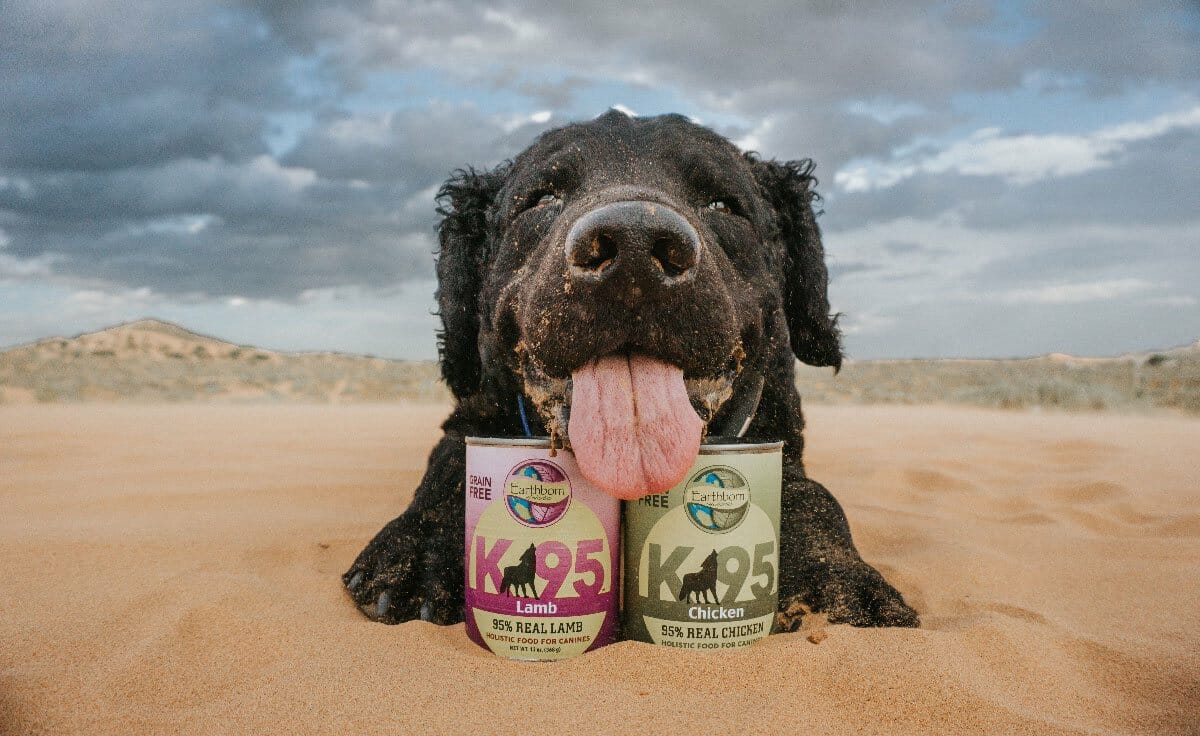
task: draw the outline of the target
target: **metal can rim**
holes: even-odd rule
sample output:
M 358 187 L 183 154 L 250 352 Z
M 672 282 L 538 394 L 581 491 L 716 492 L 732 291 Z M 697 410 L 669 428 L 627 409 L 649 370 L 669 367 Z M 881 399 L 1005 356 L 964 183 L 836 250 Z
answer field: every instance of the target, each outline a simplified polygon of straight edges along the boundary
M 781 449 L 784 444 L 783 440 L 772 442 L 746 443 L 726 443 L 722 442 L 710 444 L 705 442 L 700 443 L 699 455 L 740 454 L 749 454 L 771 452 Z M 530 438 L 467 436 L 464 444 L 471 446 L 488 446 L 546 448 L 550 447 L 550 437 L 534 437 Z
M 520 438 L 467 436 L 464 441 L 466 445 L 471 446 L 529 447 L 538 448 L 550 448 L 550 441 L 548 437 Z
M 704 455 L 749 454 L 768 453 L 780 450 L 784 445 L 784 441 L 775 441 L 773 442 L 747 443 L 735 443 L 701 444 L 699 454 Z

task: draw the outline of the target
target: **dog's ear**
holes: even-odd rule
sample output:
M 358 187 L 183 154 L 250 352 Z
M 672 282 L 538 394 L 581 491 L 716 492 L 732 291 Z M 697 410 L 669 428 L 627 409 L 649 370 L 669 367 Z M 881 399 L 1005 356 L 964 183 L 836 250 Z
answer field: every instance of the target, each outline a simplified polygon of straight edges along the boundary
M 814 163 L 808 159 L 786 162 L 764 161 L 750 152 L 745 156 L 751 164 L 757 181 L 764 195 L 775 211 L 781 239 L 785 248 L 783 299 L 793 353 L 808 365 L 841 368 L 842 354 L 837 315 L 831 315 L 827 294 L 828 278 L 822 242 L 813 207 L 814 199 L 819 203 L 819 197 L 814 190 L 817 181 L 812 174 Z
M 442 376 L 456 399 L 463 399 L 479 390 L 481 375 L 481 363 L 478 344 L 481 287 L 489 258 L 489 216 L 507 171 L 507 165 L 488 171 L 479 171 L 471 168 L 455 171 L 438 192 L 438 213 L 442 218 L 438 226 L 439 248 L 436 264 L 438 287 L 436 296 L 443 329 L 437 334 Z

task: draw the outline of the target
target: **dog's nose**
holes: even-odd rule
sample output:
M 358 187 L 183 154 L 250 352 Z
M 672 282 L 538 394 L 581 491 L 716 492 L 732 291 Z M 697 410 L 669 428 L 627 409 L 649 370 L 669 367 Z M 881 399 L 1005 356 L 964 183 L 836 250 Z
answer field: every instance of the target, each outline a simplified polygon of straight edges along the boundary
M 635 278 L 648 276 L 662 285 L 669 286 L 686 280 L 691 276 L 700 256 L 700 242 L 698 232 L 675 210 L 662 204 L 645 201 L 620 201 L 599 207 L 583 215 L 571 226 L 566 239 L 566 255 L 573 278 L 595 281 L 606 279 L 617 273 L 624 273 Z

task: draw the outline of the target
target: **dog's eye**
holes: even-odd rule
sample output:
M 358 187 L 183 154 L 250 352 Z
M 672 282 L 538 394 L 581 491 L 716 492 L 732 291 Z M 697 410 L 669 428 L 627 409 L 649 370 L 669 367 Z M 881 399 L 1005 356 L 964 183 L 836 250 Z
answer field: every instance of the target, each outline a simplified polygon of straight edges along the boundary
M 720 199 L 716 199 L 706 204 L 706 209 L 725 214 L 733 214 L 734 210 L 730 203 L 726 200 Z
M 526 209 L 531 209 L 558 204 L 562 201 L 560 197 L 553 193 L 539 193 L 530 197 Z

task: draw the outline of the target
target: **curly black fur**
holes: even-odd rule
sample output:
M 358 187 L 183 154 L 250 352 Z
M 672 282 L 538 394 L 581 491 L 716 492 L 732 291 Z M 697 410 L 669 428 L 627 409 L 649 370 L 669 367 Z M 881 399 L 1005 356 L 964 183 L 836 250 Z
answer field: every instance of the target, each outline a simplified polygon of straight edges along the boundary
M 504 168 L 486 172 L 469 168 L 456 171 L 438 192 L 439 235 L 440 247 L 437 263 L 438 288 L 436 296 L 443 327 L 438 336 L 439 353 L 443 377 L 455 397 L 462 399 L 478 390 L 481 371 L 476 337 L 479 333 L 479 298 L 488 255 L 488 230 L 487 215 L 504 180 Z
M 786 162 L 762 161 L 755 153 L 747 153 L 747 159 L 753 163 L 754 173 L 764 195 L 774 208 L 787 250 L 786 281 L 784 300 L 789 317 L 789 327 L 792 349 L 798 358 L 809 365 L 841 368 L 842 354 L 836 315 L 830 315 L 826 285 L 828 279 L 823 247 L 812 203 L 820 200 L 815 191 L 817 180 L 812 174 L 816 164 L 810 159 Z
M 794 381 L 795 358 L 812 365 L 840 367 L 842 355 L 836 316 L 830 314 L 824 253 L 812 203 L 817 200 L 811 160 L 777 162 L 742 153 L 722 137 L 677 115 L 632 119 L 614 111 L 592 121 L 549 131 L 517 158 L 490 171 L 458 170 L 439 192 L 438 303 L 443 326 L 440 336 L 441 371 L 457 402 L 409 509 L 378 533 L 342 578 L 353 599 L 369 617 L 388 624 L 418 618 L 448 625 L 463 619 L 464 436 L 510 436 L 522 433 L 515 400 L 539 380 L 565 380 L 583 361 L 614 352 L 643 352 L 680 366 L 689 379 L 727 380 L 733 397 L 706 419 L 720 429 L 743 397 L 762 386 L 761 402 L 746 434 L 749 439 L 785 441 L 780 556 L 780 630 L 796 626 L 795 611 L 821 611 L 832 621 L 864 626 L 916 626 L 917 615 L 890 584 L 857 554 L 841 506 L 823 486 L 807 477 L 803 464 L 803 413 Z M 704 246 L 694 279 L 685 287 L 629 295 L 601 284 L 573 282 L 563 262 L 564 238 L 572 222 L 605 203 L 634 199 L 668 207 L 692 224 Z M 559 407 L 537 390 L 541 402 L 531 420 L 537 433 L 561 429 Z M 719 212 L 703 205 L 716 199 L 727 205 Z

